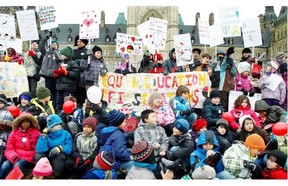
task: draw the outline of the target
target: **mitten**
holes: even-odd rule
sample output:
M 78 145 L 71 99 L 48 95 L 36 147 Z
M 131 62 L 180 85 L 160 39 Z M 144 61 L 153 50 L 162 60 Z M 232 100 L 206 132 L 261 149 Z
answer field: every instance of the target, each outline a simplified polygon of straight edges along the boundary
M 22 59 L 21 57 L 17 59 L 18 64 L 20 65 L 24 62 L 23 57 Z
M 253 97 L 256 92 L 254 88 L 252 88 L 249 92 L 249 97 Z
M 89 56 L 92 56 L 93 54 L 92 50 L 88 49 L 90 50 L 87 50 L 86 54 L 83 55 L 83 59 L 87 60 Z
M 235 65 L 235 64 L 232 58 L 231 59 L 230 57 L 226 59 L 226 63 L 232 67 Z
M 42 136 L 47 137 L 49 133 L 49 132 L 48 128 L 44 128 L 42 132 Z
M 248 91 L 245 89 L 243 88 L 239 91 L 242 91 L 245 96 L 249 95 L 248 94 Z
M 255 171 L 257 167 L 257 165 L 253 162 L 245 160 L 243 162 L 243 166 L 251 171 Z
M 28 53 L 28 55 L 32 57 L 36 55 L 35 54 L 33 51 L 29 50 Z
M 102 69 L 100 72 L 101 77 L 102 76 L 105 76 L 107 72 L 107 69 Z
M 84 162 L 83 158 L 79 157 L 78 156 L 75 160 L 75 164 L 74 167 L 76 171 Z
M 78 167 L 77 171 L 80 172 L 84 172 L 89 166 L 92 162 L 91 160 L 85 160 L 85 161 L 82 165 Z
M 226 52 L 226 56 L 228 57 L 232 54 L 235 53 L 234 48 L 235 47 L 229 47 Z
M 51 158 L 53 158 L 59 154 L 60 154 L 61 150 L 62 151 L 61 147 L 57 146 L 57 147 L 52 148 L 49 153 L 48 157 Z
M 92 108 L 93 112 L 95 112 L 99 114 L 102 112 L 102 108 L 97 104 L 92 104 Z
M 4 58 L 5 61 L 8 62 L 10 61 L 10 57 L 6 55 Z
M 59 76 L 58 74 L 53 73 L 53 77 L 56 78 L 60 77 Z

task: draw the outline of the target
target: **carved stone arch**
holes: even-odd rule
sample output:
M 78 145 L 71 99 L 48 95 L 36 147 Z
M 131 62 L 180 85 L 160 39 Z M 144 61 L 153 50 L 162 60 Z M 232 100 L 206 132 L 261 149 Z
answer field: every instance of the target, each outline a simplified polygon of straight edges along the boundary
M 159 18 L 159 19 L 163 19 L 164 18 L 160 15 L 162 14 L 157 13 L 159 12 L 154 9 L 152 9 L 148 11 L 143 17 L 141 21 L 141 23 L 146 22 L 148 20 L 149 20 L 150 17 Z

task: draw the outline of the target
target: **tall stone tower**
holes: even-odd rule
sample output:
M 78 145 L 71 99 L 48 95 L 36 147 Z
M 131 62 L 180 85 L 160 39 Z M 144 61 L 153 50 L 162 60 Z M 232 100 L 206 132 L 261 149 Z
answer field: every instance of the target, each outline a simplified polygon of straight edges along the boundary
M 150 17 L 153 17 L 166 20 L 168 21 L 166 43 L 166 49 L 165 51 L 161 51 L 159 52 L 163 54 L 164 60 L 168 57 L 168 51 L 174 47 L 173 39 L 173 35 L 175 35 L 179 33 L 179 23 L 178 6 L 128 6 L 127 13 L 128 11 L 127 20 L 127 34 L 135 35 L 139 35 L 137 28 L 137 26 L 148 20 L 149 20 Z M 133 56 L 135 61 L 141 61 L 142 57 L 143 56 Z

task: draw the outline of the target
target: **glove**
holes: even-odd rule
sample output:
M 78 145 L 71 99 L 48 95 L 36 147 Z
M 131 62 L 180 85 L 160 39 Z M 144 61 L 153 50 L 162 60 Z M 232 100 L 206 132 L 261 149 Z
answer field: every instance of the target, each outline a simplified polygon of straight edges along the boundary
M 7 63 L 8 62 L 10 61 L 10 57 L 6 55 L 5 55 L 4 59 Z
M 208 156 L 206 160 L 206 164 L 212 167 L 214 167 L 216 164 L 221 158 L 222 157 L 220 153 L 218 152 L 217 151 L 214 155 Z
M 257 165 L 253 162 L 245 160 L 243 162 L 243 166 L 251 171 L 255 171 L 257 167 Z
M 107 69 L 102 69 L 100 72 L 101 77 L 102 76 L 105 76 L 107 72 Z
M 239 91 L 242 91 L 245 96 L 249 95 L 248 94 L 248 91 L 245 89 L 243 88 Z
M 45 137 L 47 137 L 49 133 L 49 132 L 48 128 L 44 128 L 42 132 L 42 135 Z
M 235 47 L 229 47 L 226 52 L 226 56 L 228 57 L 232 54 L 235 53 L 234 48 Z
M 92 110 L 97 113 L 98 113 L 98 114 L 102 112 L 102 108 L 97 104 L 92 104 Z
M 163 73 L 163 75 L 168 75 L 169 73 L 166 69 Z
M 32 57 L 36 55 L 35 54 L 33 51 L 29 50 L 28 53 L 28 55 Z
M 77 171 L 80 172 L 84 172 L 89 166 L 92 162 L 91 160 L 85 160 L 85 161 L 82 165 L 77 168 Z
M 83 158 L 79 157 L 77 157 L 75 161 L 75 164 L 74 167 L 76 171 L 84 162 Z
M 227 58 L 226 63 L 232 67 L 235 65 L 233 59 L 229 58 Z
M 19 57 L 17 61 L 19 65 L 23 64 L 24 61 L 23 58 L 20 57 L 20 59 Z
M 83 55 L 83 59 L 87 60 L 88 58 L 88 56 L 92 56 L 93 54 L 92 50 L 87 50 L 86 54 Z
M 70 72 L 64 69 L 60 66 L 59 69 L 57 69 L 53 70 L 53 73 L 59 75 L 67 75 L 65 76 L 69 75 Z
M 51 158 L 53 158 L 59 154 L 60 154 L 61 150 L 62 151 L 61 147 L 57 146 L 57 147 L 52 148 L 49 153 L 48 157 Z
M 59 76 L 58 74 L 53 73 L 53 77 L 56 78 L 60 77 Z
M 253 97 L 255 93 L 256 93 L 254 88 L 252 88 L 249 93 L 249 97 Z
M 190 115 L 192 112 L 192 110 L 190 109 L 188 109 L 184 111 L 181 111 L 180 115 L 182 116 L 186 115 Z

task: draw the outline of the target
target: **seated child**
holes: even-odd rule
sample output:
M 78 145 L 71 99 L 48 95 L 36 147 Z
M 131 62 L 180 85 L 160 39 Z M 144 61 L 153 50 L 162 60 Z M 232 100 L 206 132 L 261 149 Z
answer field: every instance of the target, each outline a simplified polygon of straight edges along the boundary
M 52 166 L 51 165 L 49 161 L 46 157 L 44 157 L 40 159 L 36 164 L 32 172 L 33 176 L 33 178 L 31 179 L 36 180 L 48 178 L 50 177 L 50 179 L 53 172 Z

